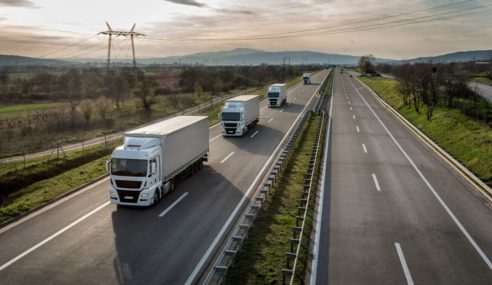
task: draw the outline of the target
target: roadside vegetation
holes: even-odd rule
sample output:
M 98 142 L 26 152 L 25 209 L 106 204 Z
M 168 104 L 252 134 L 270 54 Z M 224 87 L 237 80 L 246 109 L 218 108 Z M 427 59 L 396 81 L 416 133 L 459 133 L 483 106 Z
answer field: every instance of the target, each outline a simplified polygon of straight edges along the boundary
M 492 186 L 492 152 L 491 107 L 484 102 L 478 103 L 480 98 L 465 98 L 470 95 L 467 91 L 455 93 L 452 102 L 459 102 L 460 105 L 448 105 L 448 99 L 445 95 L 445 87 L 439 87 L 439 99 L 432 107 L 432 117 L 428 115 L 427 107 L 421 102 L 420 109 L 412 105 L 405 103 L 405 96 L 402 91 L 404 83 L 392 79 L 382 78 L 366 78 L 362 77 L 361 80 L 371 88 L 383 99 L 433 140 L 490 186 Z M 468 108 L 478 107 L 483 109 L 487 116 L 476 116 L 475 112 L 470 113 Z
M 281 176 L 272 189 L 267 200 L 263 204 L 261 210 L 248 234 L 247 238 L 235 259 L 233 264 L 226 277 L 226 284 L 282 284 L 282 270 L 285 266 L 286 258 L 286 252 L 290 252 L 290 238 L 292 238 L 292 229 L 295 224 L 299 202 L 303 188 L 303 184 L 311 154 L 317 129 L 321 121 L 321 117 L 311 113 L 287 161 Z M 300 278 L 295 280 L 295 284 L 302 284 L 309 256 L 308 250 L 312 224 L 313 207 L 316 194 L 311 196 L 301 252 L 298 262 L 297 273 Z M 315 171 L 313 185 L 317 185 L 319 171 Z

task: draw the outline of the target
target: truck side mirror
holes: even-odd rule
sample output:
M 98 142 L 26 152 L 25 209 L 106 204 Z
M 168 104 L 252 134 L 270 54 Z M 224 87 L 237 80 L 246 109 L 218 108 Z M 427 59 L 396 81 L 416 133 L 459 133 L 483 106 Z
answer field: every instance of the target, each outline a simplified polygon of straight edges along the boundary
M 106 172 L 109 172 L 111 168 L 111 159 L 110 159 L 106 161 Z

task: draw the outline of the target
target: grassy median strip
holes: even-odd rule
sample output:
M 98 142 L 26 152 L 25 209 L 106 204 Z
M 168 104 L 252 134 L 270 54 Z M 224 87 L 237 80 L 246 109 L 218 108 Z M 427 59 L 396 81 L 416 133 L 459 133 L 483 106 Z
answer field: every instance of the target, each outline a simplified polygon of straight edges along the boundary
M 281 176 L 271 191 L 269 199 L 265 202 L 250 231 L 247 239 L 244 243 L 226 277 L 226 284 L 279 284 L 282 279 L 281 270 L 285 267 L 286 257 L 286 252 L 290 251 L 290 240 L 297 213 L 297 209 L 303 188 L 303 184 L 313 147 L 317 129 L 321 121 L 321 117 L 310 114 L 305 126 L 292 151 Z M 303 268 L 302 264 L 307 255 L 307 251 L 301 255 L 299 268 Z M 310 222 L 305 230 L 309 233 Z M 308 248 L 304 244 L 303 249 Z
M 490 186 L 492 185 L 492 130 L 486 125 L 462 114 L 458 109 L 449 109 L 445 107 L 437 107 L 434 112 L 432 120 L 428 121 L 424 111 L 417 113 L 414 108 L 404 106 L 402 97 L 398 91 L 398 83 L 396 80 L 381 78 L 359 78 L 378 94 L 383 99 L 427 135 L 435 142 L 479 177 Z

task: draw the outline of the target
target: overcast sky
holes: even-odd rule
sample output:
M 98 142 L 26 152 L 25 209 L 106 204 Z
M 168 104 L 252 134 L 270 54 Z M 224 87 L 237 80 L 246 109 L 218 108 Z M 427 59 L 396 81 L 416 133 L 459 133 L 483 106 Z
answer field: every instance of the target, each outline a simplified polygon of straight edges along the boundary
M 51 58 L 105 58 L 108 38 L 96 33 L 107 30 L 105 22 L 109 22 L 113 30 L 128 31 L 135 22 L 135 31 L 147 35 L 136 38 L 136 57 L 157 57 L 240 48 L 252 48 L 273 51 L 283 51 L 306 50 L 354 55 L 373 54 L 377 57 L 398 59 L 441 54 L 455 51 L 492 49 L 492 0 L 435 0 L 431 1 L 419 0 L 262 0 L 144 0 L 132 1 L 110 0 L 0 0 L 0 54 L 10 54 Z M 115 38 L 113 56 L 121 58 L 129 57 L 131 53 L 129 41 L 123 38 Z

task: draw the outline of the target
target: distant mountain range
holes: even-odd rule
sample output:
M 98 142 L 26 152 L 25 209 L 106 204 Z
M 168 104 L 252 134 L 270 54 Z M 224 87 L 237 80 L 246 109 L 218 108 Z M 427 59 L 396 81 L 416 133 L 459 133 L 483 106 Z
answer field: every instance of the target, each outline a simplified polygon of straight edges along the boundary
M 405 63 L 428 62 L 441 63 L 458 62 L 481 61 L 492 61 L 492 50 L 478 50 L 476 51 L 466 51 L 450 53 L 436 56 L 425 57 L 421 57 L 405 60 L 398 61 Z
M 0 67 L 7 66 L 48 66 L 63 65 L 70 64 L 69 62 L 60 60 L 47 59 L 27 57 L 14 55 L 0 55 Z
M 137 59 L 139 65 L 159 64 L 182 64 L 223 65 L 249 65 L 272 64 L 325 64 L 348 65 L 356 65 L 360 57 L 358 56 L 336 54 L 307 51 L 292 51 L 272 52 L 253 49 L 239 48 L 234 50 L 191 54 L 182 56 L 175 56 L 160 58 L 141 58 Z M 467 51 L 451 53 L 437 56 L 415 58 L 404 60 L 396 60 L 380 58 L 375 59 L 377 63 L 393 63 L 438 62 L 442 63 L 453 62 L 463 62 L 477 60 L 490 60 L 492 57 L 492 50 L 482 50 L 480 51 Z M 43 65 L 55 66 L 85 64 L 90 63 L 101 65 L 101 59 L 82 59 L 66 61 L 60 60 L 35 58 L 9 55 L 0 55 L 0 67 L 5 66 L 16 66 Z M 116 58 L 113 62 L 118 62 L 123 63 Z M 130 64 L 130 60 L 126 60 L 126 64 Z
M 320 64 L 340 64 L 344 65 L 351 64 L 355 64 L 359 61 L 359 56 L 344 55 L 307 51 L 292 51 L 272 52 L 253 49 L 247 49 L 241 48 L 227 51 L 223 51 L 204 53 L 199 53 L 182 56 L 175 56 L 160 58 L 139 59 L 139 63 L 146 64 L 193 64 L 216 65 L 259 65 L 264 63 L 269 64 Z M 386 58 L 379 61 L 388 61 Z

